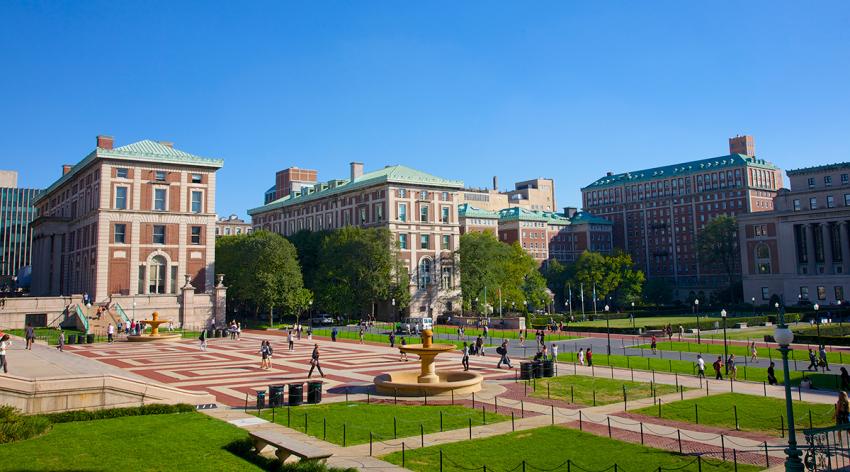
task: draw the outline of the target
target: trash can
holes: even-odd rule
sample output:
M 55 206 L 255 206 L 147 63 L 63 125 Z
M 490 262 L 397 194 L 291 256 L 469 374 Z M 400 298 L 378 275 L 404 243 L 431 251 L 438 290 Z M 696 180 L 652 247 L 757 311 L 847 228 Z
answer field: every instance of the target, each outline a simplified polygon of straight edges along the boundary
M 76 344 L 82 344 L 85 342 L 86 338 L 86 336 L 84 335 L 78 335 Z
M 308 389 L 307 404 L 316 404 L 321 403 L 322 397 L 322 391 L 323 381 L 309 381 L 307 384 Z
M 256 391 L 256 405 L 258 410 L 261 409 L 265 408 L 266 391 Z
M 290 383 L 288 388 L 289 392 L 289 397 L 288 404 L 291 406 L 297 406 L 303 404 L 303 383 Z
M 531 380 L 533 377 L 533 364 L 530 362 L 522 362 L 520 365 L 520 379 L 525 380 Z
M 95 342 L 95 338 L 94 334 L 87 334 L 86 337 L 86 342 L 87 344 L 91 344 Z
M 533 377 L 536 378 L 541 378 L 542 376 L 542 362 L 538 361 L 534 362 L 533 363 Z
M 551 360 L 544 360 L 542 363 L 542 377 L 554 377 L 554 362 Z
M 269 403 L 270 407 L 279 407 L 283 405 L 284 399 L 284 385 L 269 385 Z
M 75 344 L 76 339 L 76 335 L 71 334 L 66 336 L 66 344 Z

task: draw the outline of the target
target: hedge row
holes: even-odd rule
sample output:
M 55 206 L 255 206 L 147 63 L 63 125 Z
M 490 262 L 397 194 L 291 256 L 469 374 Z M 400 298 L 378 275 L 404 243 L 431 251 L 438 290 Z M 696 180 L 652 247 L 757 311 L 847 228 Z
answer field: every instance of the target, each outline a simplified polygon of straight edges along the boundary
M 761 325 L 768 321 L 774 324 L 778 322 L 776 314 L 767 316 L 743 317 L 729 318 L 726 325 L 734 327 L 735 323 L 746 323 L 751 326 Z M 707 330 L 714 329 L 714 322 L 718 322 L 718 326 L 722 326 L 722 321 L 718 318 L 706 318 L 700 317 L 699 327 L 703 330 Z M 607 330 L 604 326 L 597 327 L 583 326 L 575 326 L 571 324 L 566 328 L 570 331 L 585 332 L 599 332 Z M 695 317 L 694 321 L 690 321 L 672 326 L 674 335 L 678 334 L 678 329 L 680 324 L 685 330 L 694 329 L 698 327 Z M 635 333 L 636 329 L 629 327 L 610 327 L 611 333 L 628 334 Z M 643 328 L 645 330 L 661 330 L 666 328 L 666 324 L 660 324 L 658 325 L 648 325 Z M 786 322 L 796 322 L 801 317 L 797 314 L 786 314 L 785 317 Z M 541 329 L 546 327 L 546 323 L 539 325 L 533 325 L 533 329 Z
M 184 404 L 169 405 L 163 404 L 150 404 L 136 407 L 115 408 L 100 410 L 78 410 L 47 414 L 41 415 L 53 423 L 62 423 L 78 421 L 88 421 L 102 419 L 118 418 L 128 416 L 136 416 L 177 413 L 182 413 L 195 411 L 195 406 Z

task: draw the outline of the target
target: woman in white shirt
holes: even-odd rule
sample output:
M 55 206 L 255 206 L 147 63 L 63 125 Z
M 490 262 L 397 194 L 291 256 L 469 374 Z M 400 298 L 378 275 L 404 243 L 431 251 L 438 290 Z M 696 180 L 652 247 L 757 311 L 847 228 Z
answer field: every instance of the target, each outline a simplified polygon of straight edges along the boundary
M 10 338 L 8 334 L 4 334 L 2 338 L 0 338 L 0 366 L 2 366 L 4 373 L 8 374 L 8 363 L 6 355 L 6 351 L 11 345 Z

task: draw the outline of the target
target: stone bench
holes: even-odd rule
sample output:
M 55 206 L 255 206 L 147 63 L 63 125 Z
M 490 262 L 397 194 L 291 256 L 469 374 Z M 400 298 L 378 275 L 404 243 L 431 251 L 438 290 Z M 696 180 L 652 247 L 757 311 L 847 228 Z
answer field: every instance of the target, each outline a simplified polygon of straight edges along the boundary
M 666 332 L 663 330 L 646 330 L 640 335 L 643 337 L 650 337 L 655 336 L 658 338 L 662 337 L 666 337 Z
M 688 331 L 692 334 L 698 334 L 700 330 L 696 328 L 692 328 Z
M 291 456 L 295 456 L 302 460 L 311 460 L 323 462 L 333 454 L 310 444 L 304 443 L 280 432 L 268 430 L 257 430 L 248 432 L 255 449 L 258 454 L 267 446 L 276 447 L 275 456 L 283 463 Z
M 746 322 L 742 322 L 740 323 L 736 323 L 735 326 L 738 329 L 746 328 L 748 327 Z

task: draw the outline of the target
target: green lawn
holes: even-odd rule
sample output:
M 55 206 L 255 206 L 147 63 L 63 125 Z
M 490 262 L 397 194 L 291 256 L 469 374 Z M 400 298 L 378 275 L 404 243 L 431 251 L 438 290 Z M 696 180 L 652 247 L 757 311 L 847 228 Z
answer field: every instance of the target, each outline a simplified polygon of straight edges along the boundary
M 338 445 L 343 445 L 343 425 L 345 425 L 345 446 L 368 443 L 371 431 L 374 440 L 387 440 L 420 435 L 420 424 L 426 434 L 441 431 L 441 411 L 443 431 L 468 427 L 470 418 L 473 426 L 481 425 L 485 419 L 480 409 L 475 410 L 461 406 L 419 406 L 387 404 L 389 403 L 338 402 L 315 405 L 308 405 L 291 408 L 284 407 L 275 409 L 274 421 L 305 433 L 305 416 L 307 424 L 307 434 Z M 486 416 L 487 424 L 506 420 L 510 418 L 487 411 Z M 273 415 L 272 410 L 265 410 L 260 414 L 263 419 L 272 420 Z
M 634 327 L 639 328 L 650 326 L 663 326 L 670 324 L 673 328 L 675 333 L 678 329 L 678 325 L 686 323 L 691 323 L 697 319 L 693 316 L 660 316 L 656 317 L 636 317 L 634 320 Z M 587 327 L 606 328 L 606 319 L 596 319 L 592 321 L 580 321 L 568 324 L 571 327 Z M 615 328 L 632 328 L 632 322 L 628 317 L 619 319 L 610 319 L 610 327 Z M 719 317 L 713 318 L 700 315 L 700 320 L 713 325 L 712 321 L 722 321 Z M 605 316 L 601 314 L 597 316 Z
M 737 406 L 738 422 L 740 430 L 765 432 L 779 436 L 783 425 L 787 428 L 785 401 L 781 399 L 740 394 L 727 393 L 664 404 L 661 407 L 661 417 L 667 419 L 695 423 L 697 411 L 699 415 L 699 424 L 717 426 L 731 429 L 735 429 L 735 414 L 734 407 Z M 811 411 L 813 427 L 822 427 L 834 425 L 833 412 L 833 405 L 794 401 L 794 409 L 795 425 L 799 428 L 809 428 L 809 411 Z M 654 406 L 635 410 L 635 412 L 658 417 L 658 407 Z
M 723 344 L 699 344 L 694 341 L 666 341 L 658 340 L 657 344 L 658 350 L 703 353 L 708 353 L 718 355 L 724 355 L 724 348 Z M 749 346 L 734 345 L 727 345 L 729 354 L 735 354 L 738 359 L 738 363 L 744 364 L 744 356 L 748 361 L 750 357 L 750 350 Z M 770 348 L 756 346 L 760 358 L 766 358 L 781 359 L 781 355 L 778 350 Z M 789 357 L 789 359 L 808 362 L 808 351 L 804 349 L 793 349 Z M 839 363 L 843 362 L 843 353 L 839 352 L 827 352 L 827 358 L 830 363 Z M 645 344 L 634 346 L 636 348 L 650 349 L 650 344 Z
M 568 470 L 567 460 L 572 461 L 572 470 L 612 470 L 615 462 L 620 470 L 631 471 L 655 471 L 659 466 L 666 470 L 677 470 L 685 472 L 695 472 L 699 469 L 695 458 L 639 445 L 611 439 L 557 426 L 551 426 L 479 439 L 457 442 L 406 451 L 404 455 L 404 467 L 411 470 L 428 472 L 440 470 L 440 450 L 443 452 L 443 471 L 483 470 L 514 471 L 525 470 L 522 464 L 525 460 L 527 470 Z M 709 459 L 714 466 L 705 470 L 733 470 L 733 464 Z M 395 452 L 381 458 L 397 465 L 402 465 L 402 452 Z M 758 471 L 758 467 L 738 463 L 738 472 Z
M 672 373 L 677 373 L 681 375 L 696 375 L 696 363 L 691 361 L 634 356 L 613 355 L 609 356 L 604 354 L 594 353 L 593 357 L 594 365 L 598 367 L 606 367 L 610 365 L 621 368 Z M 804 376 L 812 379 L 813 386 L 819 389 L 834 390 L 838 389 L 837 376 L 833 375 L 791 371 L 791 385 L 798 385 Z M 767 368 L 738 365 L 738 379 L 764 383 L 767 379 Z M 558 354 L 558 360 L 562 362 L 576 362 L 576 352 L 566 352 Z M 706 362 L 706 376 L 713 381 L 714 373 L 711 365 L 714 359 L 708 358 Z M 780 383 L 784 383 L 784 375 L 781 368 L 781 363 L 777 363 L 775 374 Z
M 519 330 L 497 329 L 488 329 L 488 337 L 494 342 L 504 339 L 519 339 Z M 577 337 L 564 334 L 560 332 L 552 332 L 546 331 L 545 341 L 559 341 L 564 340 L 577 339 Z M 456 340 L 457 334 L 457 326 L 450 326 L 441 325 L 434 327 L 434 333 L 452 335 Z M 473 340 L 478 336 L 483 334 L 483 329 L 467 327 L 464 332 L 467 338 Z M 526 340 L 534 341 L 534 334 L 535 330 L 526 330 Z
M 226 445 L 247 439 L 247 434 L 238 428 L 200 413 L 190 413 L 153 415 L 55 424 L 50 432 L 42 436 L 26 440 L 0 445 L 0 470 L 56 471 L 105 470 L 159 471 L 163 470 L 202 471 L 212 470 L 235 471 L 264 470 L 256 465 L 237 456 L 225 449 Z
M 762 326 L 760 327 L 750 327 L 743 329 L 727 329 L 727 339 L 738 340 L 746 340 L 750 341 L 754 340 L 758 342 L 763 342 L 765 335 L 773 335 L 777 327 L 773 326 L 766 327 Z M 705 339 L 723 339 L 723 332 L 718 333 L 702 333 L 700 336 Z M 696 335 L 688 334 L 688 336 L 696 340 Z
M 364 332 L 364 341 L 381 343 L 389 345 L 389 335 L 376 333 Z M 359 332 L 355 331 L 350 331 L 340 330 L 337 335 L 337 339 L 344 339 L 359 340 Z M 331 329 L 325 328 L 318 328 L 313 331 L 313 335 L 330 338 L 331 334 Z M 435 339 L 434 343 L 452 344 L 461 349 L 464 341 L 441 339 Z M 421 337 L 414 335 L 404 335 L 408 344 L 414 344 L 421 343 Z M 396 335 L 396 346 L 400 346 L 401 339 L 402 335 Z M 466 342 L 475 342 L 473 338 Z M 485 344 L 485 347 L 490 347 L 490 344 Z
M 34 328 L 36 336 L 38 342 L 46 342 L 50 345 L 54 345 L 58 344 L 59 329 L 53 328 Z M 5 333 L 23 338 L 25 334 L 25 329 L 11 329 L 9 330 L 1 330 Z M 75 330 L 64 330 L 67 342 L 69 335 L 76 335 L 85 334 L 84 332 Z M 107 340 L 104 336 L 103 341 Z
M 529 396 L 540 398 L 555 398 L 582 405 L 601 405 L 622 402 L 625 389 L 626 395 L 626 400 L 629 401 L 652 396 L 651 383 L 626 381 L 578 375 L 570 375 L 548 378 L 544 378 L 536 380 L 536 388 Z M 676 386 L 659 384 L 654 386 L 658 396 L 676 392 Z

